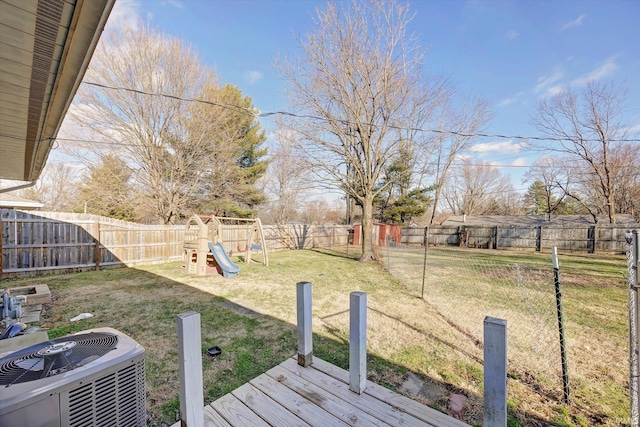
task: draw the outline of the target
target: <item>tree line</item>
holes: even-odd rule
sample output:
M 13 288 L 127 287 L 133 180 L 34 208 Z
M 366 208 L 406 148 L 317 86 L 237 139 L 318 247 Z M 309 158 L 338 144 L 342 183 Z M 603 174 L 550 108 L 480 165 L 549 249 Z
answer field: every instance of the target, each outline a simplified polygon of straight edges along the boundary
M 42 183 L 25 195 L 58 204 L 54 198 L 69 192 L 65 205 L 51 206 L 64 210 L 82 211 L 145 222 L 177 223 L 194 212 L 230 216 L 261 216 L 268 222 L 283 223 L 320 213 L 319 202 L 309 203 L 311 196 L 332 190 L 344 194 L 344 209 L 326 205 L 325 221 L 361 221 L 363 225 L 363 260 L 373 259 L 372 221 L 433 224 L 439 211 L 460 214 L 538 214 L 583 213 L 597 217 L 604 214 L 614 224 L 618 213 L 639 215 L 640 183 L 638 139 L 632 139 L 631 128 L 622 122 L 627 93 L 620 86 L 593 81 L 580 88 L 569 87 L 553 97 L 541 99 L 532 122 L 546 141 L 527 141 L 530 149 L 540 150 L 541 155 L 525 175 L 529 188 L 523 198 L 506 175 L 490 163 L 472 161 L 469 153 L 475 138 L 494 117 L 489 100 L 461 93 L 451 79 L 426 71 L 426 52 L 408 30 L 413 16 L 408 5 L 397 1 L 355 0 L 348 2 L 331 2 L 317 12 L 314 29 L 296 39 L 299 48 L 295 56 L 276 58 L 276 65 L 286 82 L 290 114 L 279 116 L 268 153 L 265 135 L 250 99 L 237 87 L 223 83 L 182 40 L 145 28 L 110 35 L 100 42 L 70 114 L 77 126 L 73 145 L 64 143 L 68 154 L 85 166 L 79 184 L 64 186 L 53 181 L 74 175 L 72 165 L 50 166 L 50 184 Z M 423 129 L 439 129 L 443 132 L 427 132 Z

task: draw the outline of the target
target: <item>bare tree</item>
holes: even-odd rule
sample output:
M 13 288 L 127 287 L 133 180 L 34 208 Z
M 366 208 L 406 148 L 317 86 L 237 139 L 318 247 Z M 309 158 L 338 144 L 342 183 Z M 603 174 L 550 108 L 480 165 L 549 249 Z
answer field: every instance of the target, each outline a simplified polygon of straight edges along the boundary
M 86 143 L 85 148 L 101 156 L 106 152 L 115 153 L 126 161 L 133 171 L 132 179 L 140 191 L 139 205 L 159 221 L 171 224 L 185 208 L 193 195 L 198 193 L 201 178 L 208 171 L 207 166 L 215 152 L 211 147 L 210 135 L 200 126 L 194 126 L 192 118 L 198 113 L 193 111 L 192 104 L 176 98 L 198 98 L 208 86 L 216 83 L 212 72 L 201 64 L 192 50 L 181 41 L 150 30 L 129 28 L 102 39 L 95 53 L 90 67 L 85 76 L 85 82 L 102 85 L 83 84 L 77 94 L 74 119 L 93 131 L 105 144 Z M 168 94 L 174 97 L 156 96 L 149 94 Z
M 611 153 L 612 167 L 614 171 L 615 191 L 615 197 L 616 207 L 619 213 L 632 215 L 637 221 L 640 217 L 640 151 L 637 146 L 628 143 L 617 146 Z
M 76 203 L 77 187 L 77 171 L 69 164 L 58 162 L 48 162 L 44 169 L 42 174 L 37 183 L 32 187 L 21 190 L 21 196 L 32 200 L 36 200 L 44 204 L 43 209 L 45 210 L 63 212 L 70 212 Z
M 609 84 L 590 81 L 579 94 L 570 88 L 552 97 L 540 101 L 534 123 L 539 130 L 555 140 L 549 149 L 558 151 L 576 160 L 583 170 L 581 181 L 592 184 L 594 192 L 590 195 L 598 201 L 598 209 L 607 214 L 610 224 L 616 223 L 616 190 L 615 169 L 612 163 L 612 153 L 626 136 L 627 127 L 619 122 L 626 93 L 622 88 Z M 570 195 L 587 207 L 589 204 L 583 196 L 575 193 Z
M 473 163 L 468 159 L 456 166 L 456 170 L 451 179 L 448 180 L 443 191 L 445 199 L 454 214 L 478 215 L 487 214 L 504 214 L 511 200 L 503 195 L 515 192 L 508 176 L 502 174 L 498 168 L 486 162 Z
M 441 133 L 437 134 L 430 151 L 433 155 L 423 156 L 424 162 L 421 166 L 419 183 L 422 183 L 425 176 L 433 178 L 434 197 L 429 223 L 433 224 L 441 198 L 443 189 L 452 167 L 453 163 L 466 153 L 473 139 L 470 135 L 478 132 L 484 124 L 490 120 L 493 115 L 486 100 L 478 98 L 467 101 L 456 110 L 448 106 L 442 113 L 439 123 L 439 129 L 446 129 L 453 132 Z
M 276 147 L 271 152 L 271 160 L 268 174 L 265 178 L 266 182 L 266 193 L 270 200 L 264 214 L 268 214 L 272 222 L 276 224 L 283 224 L 295 218 L 296 212 L 302 208 L 300 204 L 305 192 L 307 183 L 304 176 L 307 169 L 305 159 L 296 154 L 294 140 L 295 136 L 290 132 L 280 129 L 276 134 Z
M 535 190 L 542 193 L 536 196 L 544 198 L 543 202 L 536 207 L 535 212 L 542 206 L 549 221 L 551 215 L 558 209 L 569 192 L 571 192 L 569 185 L 570 172 L 567 172 L 566 163 L 559 157 L 546 156 L 537 159 L 525 174 L 525 182 L 531 182 L 534 186 Z M 535 188 L 536 182 L 541 184 L 539 188 Z
M 283 60 L 277 64 L 289 84 L 288 93 L 291 105 L 306 117 L 292 117 L 288 124 L 300 134 L 299 145 L 313 166 L 312 170 L 317 180 L 328 183 L 356 200 L 363 210 L 363 239 L 361 261 L 374 260 L 372 236 L 373 200 L 378 193 L 385 190 L 385 185 L 379 185 L 387 166 L 397 153 L 402 141 L 411 141 L 415 146 L 428 145 L 425 134 L 416 131 L 434 118 L 434 112 L 447 100 L 448 82 L 440 77 L 426 75 L 422 66 L 424 51 L 406 31 L 412 18 L 407 7 L 395 1 L 367 0 L 366 1 L 330 2 L 324 10 L 319 11 L 314 31 L 298 41 L 301 54 L 295 61 Z

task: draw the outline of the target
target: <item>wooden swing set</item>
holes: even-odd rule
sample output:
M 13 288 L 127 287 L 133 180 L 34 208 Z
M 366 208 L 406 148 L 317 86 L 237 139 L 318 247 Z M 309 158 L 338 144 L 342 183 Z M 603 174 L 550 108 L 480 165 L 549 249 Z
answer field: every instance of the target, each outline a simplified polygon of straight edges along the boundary
M 259 218 L 241 218 L 219 217 L 212 215 L 192 215 L 186 225 L 183 248 L 182 271 L 186 273 L 194 273 L 199 276 L 205 275 L 216 270 L 217 265 L 209 246 L 209 241 L 214 245 L 221 244 L 229 256 L 236 254 L 243 254 L 245 263 L 250 263 L 254 252 L 262 253 L 262 264 L 268 267 L 268 253 L 262 224 Z

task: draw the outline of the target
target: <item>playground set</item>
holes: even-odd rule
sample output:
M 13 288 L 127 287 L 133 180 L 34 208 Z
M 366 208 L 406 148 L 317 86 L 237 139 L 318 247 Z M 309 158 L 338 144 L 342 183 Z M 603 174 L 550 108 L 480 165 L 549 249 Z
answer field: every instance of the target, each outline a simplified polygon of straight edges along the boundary
M 243 254 L 245 263 L 250 263 L 254 252 L 262 253 L 262 264 L 268 267 L 268 255 L 262 225 L 260 219 L 219 217 L 212 215 L 193 215 L 186 224 L 181 268 L 183 272 L 203 276 L 209 274 L 221 274 L 226 278 L 236 277 L 241 268 L 230 259 L 234 253 Z

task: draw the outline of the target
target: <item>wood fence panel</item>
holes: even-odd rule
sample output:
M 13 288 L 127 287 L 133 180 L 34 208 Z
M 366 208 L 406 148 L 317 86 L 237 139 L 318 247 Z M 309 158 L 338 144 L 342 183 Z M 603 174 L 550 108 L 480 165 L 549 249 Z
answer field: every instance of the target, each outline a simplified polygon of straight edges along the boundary
M 49 273 L 55 273 L 93 269 L 105 266 L 120 266 L 176 260 L 181 258 L 184 230 L 184 226 L 155 226 L 143 225 L 91 215 L 48 212 L 30 212 L 2 209 L 0 213 L 2 240 L 1 262 L 2 262 L 1 278 L 19 277 Z
M 401 243 L 409 245 L 420 245 L 424 244 L 424 238 L 425 228 L 421 227 L 420 228 L 416 227 L 404 227 L 402 230 L 402 236 Z M 429 232 L 432 232 L 432 227 L 429 227 Z
M 428 244 L 435 246 L 450 245 L 459 245 L 459 228 L 456 226 L 429 226 Z
M 184 240 L 184 226 L 165 226 L 143 225 L 92 215 L 49 212 L 30 212 L 2 209 L 0 213 L 0 244 L 1 278 L 84 270 L 108 267 L 181 260 Z M 626 226 L 592 225 L 582 226 L 492 226 L 429 226 L 428 231 L 428 245 L 460 245 L 461 236 L 466 237 L 466 246 L 476 248 L 546 250 L 554 246 L 563 251 L 604 252 L 624 252 Z M 347 225 L 326 225 L 288 224 L 263 226 L 267 249 L 271 251 L 347 245 L 354 227 Z M 243 252 L 251 229 L 248 225 L 225 224 L 223 239 L 226 251 Z M 404 244 L 422 245 L 424 241 L 424 227 L 403 227 L 400 241 Z
M 469 234 L 467 243 L 467 247 L 476 248 L 488 249 L 493 248 L 494 227 L 490 227 L 466 227 L 467 230 L 469 230 Z

